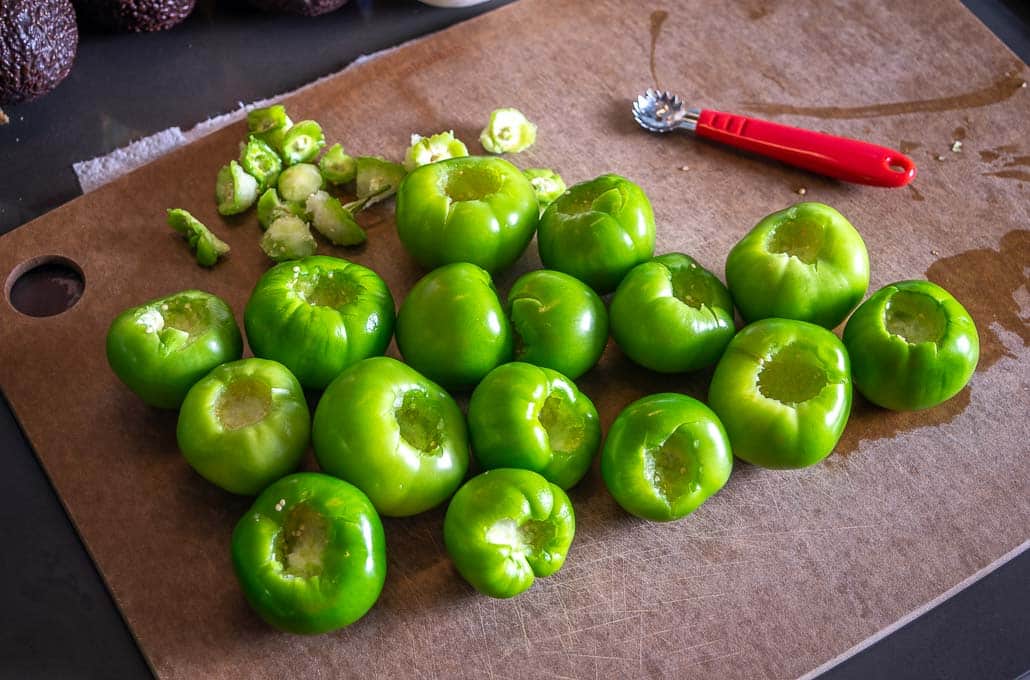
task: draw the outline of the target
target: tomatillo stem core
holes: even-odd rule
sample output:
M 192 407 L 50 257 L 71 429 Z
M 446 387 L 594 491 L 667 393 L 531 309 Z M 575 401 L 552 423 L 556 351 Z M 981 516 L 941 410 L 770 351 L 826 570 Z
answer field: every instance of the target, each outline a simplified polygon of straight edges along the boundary
M 215 413 L 220 423 L 228 430 L 237 430 L 260 422 L 270 413 L 272 406 L 271 387 L 266 381 L 251 377 L 242 377 L 231 382 L 219 394 L 215 402 Z
M 926 342 L 938 343 L 946 332 L 948 323 L 947 316 L 937 300 L 920 292 L 902 290 L 893 294 L 886 303 L 884 313 L 884 324 L 887 331 L 911 344 Z
M 291 576 L 306 579 L 321 575 L 324 564 L 323 560 L 328 540 L 329 524 L 326 518 L 315 509 L 304 503 L 299 503 L 290 508 L 274 541 L 275 556 L 285 573 Z
M 758 377 L 758 388 L 762 395 L 788 405 L 795 405 L 806 401 L 818 395 L 829 381 L 818 357 L 808 348 L 792 343 L 777 352 L 763 364 Z

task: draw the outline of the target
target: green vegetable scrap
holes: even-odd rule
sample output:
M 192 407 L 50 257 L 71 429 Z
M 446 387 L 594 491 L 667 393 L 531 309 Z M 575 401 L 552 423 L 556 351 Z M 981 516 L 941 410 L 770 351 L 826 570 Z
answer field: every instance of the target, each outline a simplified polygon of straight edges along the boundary
M 311 195 L 323 187 L 323 178 L 318 166 L 306 163 L 300 163 L 284 169 L 278 179 L 278 191 L 281 197 L 287 201 L 296 201 L 302 203 Z
M 275 184 L 282 168 L 282 162 L 277 152 L 264 141 L 256 137 L 251 136 L 241 150 L 240 163 L 245 171 L 255 178 L 258 183 L 259 191 L 263 191 Z
M 306 208 L 315 229 L 335 245 L 346 246 L 354 246 L 363 243 L 367 240 L 366 233 L 357 222 L 351 212 L 336 198 L 323 191 L 318 191 L 307 197 Z
M 535 143 L 537 129 L 536 125 L 530 122 L 522 112 L 514 108 L 502 108 L 491 112 L 488 124 L 481 133 L 480 142 L 486 151 L 497 154 L 506 153 L 516 153 L 526 150 Z
M 357 162 L 355 158 L 345 153 L 344 147 L 338 143 L 328 149 L 319 161 L 320 170 L 325 180 L 335 185 L 345 184 L 355 179 L 357 171 Z
M 284 215 L 274 220 L 270 225 L 260 241 L 260 247 L 271 259 L 278 262 L 306 257 L 314 254 L 317 249 L 317 243 L 311 234 L 308 224 L 303 220 L 293 215 Z
M 311 161 L 316 157 L 319 151 L 325 144 L 325 140 L 322 129 L 316 121 L 306 120 L 298 123 L 286 130 L 282 143 L 281 153 L 283 161 L 288 165 Z
M 368 207 L 385 199 L 396 193 L 398 187 L 407 173 L 403 165 L 388 161 L 380 157 L 372 156 L 364 156 L 356 158 L 356 191 L 358 199 L 369 199 L 361 208 Z
M 227 255 L 230 251 L 230 246 L 217 237 L 202 223 L 185 210 L 181 209 L 168 209 L 167 214 L 167 221 L 170 226 L 185 237 L 196 254 L 196 258 L 199 264 L 209 267 L 214 265 L 220 257 Z
M 234 160 L 219 170 L 216 182 L 216 197 L 219 213 L 223 215 L 232 215 L 242 213 L 251 207 L 256 201 L 259 187 L 258 180 L 246 172 L 241 165 Z
M 283 201 L 275 188 L 269 188 L 262 195 L 257 203 L 257 211 L 258 219 L 262 229 L 266 229 L 279 217 L 291 214 L 301 218 L 306 218 L 306 212 L 304 203 L 299 201 Z
M 285 108 L 281 105 L 274 105 L 269 107 L 252 110 L 247 115 L 248 127 L 251 134 L 265 142 L 278 153 L 282 152 L 284 138 L 287 131 L 293 126 L 293 122 L 286 113 Z
M 468 150 L 465 144 L 454 137 L 453 130 L 436 134 L 429 137 L 423 137 L 417 134 L 411 135 L 411 144 L 405 156 L 404 167 L 409 172 L 420 166 L 450 158 L 468 156 Z
M 541 214 L 547 206 L 563 194 L 567 188 L 566 184 L 560 175 L 552 170 L 544 168 L 532 168 L 524 170 L 524 174 L 529 181 L 536 193 Z

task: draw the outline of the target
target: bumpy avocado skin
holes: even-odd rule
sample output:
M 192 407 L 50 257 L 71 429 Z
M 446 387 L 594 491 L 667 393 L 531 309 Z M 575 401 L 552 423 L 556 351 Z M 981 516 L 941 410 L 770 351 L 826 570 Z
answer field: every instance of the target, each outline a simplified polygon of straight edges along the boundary
M 248 0 L 252 6 L 263 11 L 285 13 L 306 16 L 316 16 L 334 11 L 346 4 L 347 0 Z
M 77 51 L 78 33 L 74 8 L 69 0 L 3 0 L 0 4 L 0 105 L 30 101 L 51 91 L 69 74 Z
M 194 9 L 195 0 L 74 0 L 75 7 L 84 21 L 103 29 L 119 32 L 150 32 L 168 29 L 183 21 Z

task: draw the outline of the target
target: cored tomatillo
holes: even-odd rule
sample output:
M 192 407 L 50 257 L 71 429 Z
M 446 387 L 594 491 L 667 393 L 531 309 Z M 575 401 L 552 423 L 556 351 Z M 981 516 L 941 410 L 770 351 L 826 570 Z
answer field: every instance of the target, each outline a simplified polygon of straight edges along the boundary
M 394 302 L 386 283 L 372 270 L 346 260 L 323 256 L 311 256 L 273 266 L 259 280 L 247 304 L 244 316 L 247 338 L 255 355 L 279 361 L 291 370 L 306 389 L 323 389 L 347 366 L 367 357 L 382 354 L 391 340 L 394 324 Z
M 612 334 L 620 348 L 635 362 L 652 370 L 669 373 L 697 370 L 715 363 L 735 333 L 732 299 L 725 286 L 712 274 L 687 255 L 679 253 L 668 253 L 636 266 L 621 282 L 611 302 L 611 318 Z
M 146 302 L 123 312 L 111 323 L 106 340 L 107 360 L 117 377 L 149 405 L 166 409 L 178 408 L 192 385 L 218 365 L 241 358 L 242 352 L 242 338 L 231 309 L 221 298 L 199 290 L 189 290 Z
M 601 429 L 597 411 L 588 397 L 579 391 L 573 382 L 556 371 L 522 362 L 513 362 L 496 367 L 479 384 L 471 396 L 468 412 L 469 426 L 474 455 L 483 468 L 516 468 L 532 470 L 564 489 L 568 489 L 579 481 L 589 468 L 601 441 Z
M 655 244 L 655 224 L 651 204 L 640 186 L 616 174 L 606 174 L 589 181 L 574 185 L 547 207 L 541 218 L 537 237 L 540 257 L 545 267 L 566 273 L 584 282 L 601 295 L 613 291 L 628 271 L 638 264 L 652 257 Z
M 915 410 L 933 407 L 954 396 L 968 383 L 977 365 L 979 356 L 979 338 L 973 319 L 960 303 L 945 289 L 926 281 L 904 281 L 885 286 L 863 303 L 848 321 L 842 338 L 851 358 L 855 386 L 869 401 L 893 410 Z
M 364 616 L 377 600 L 384 585 L 387 565 L 383 525 L 372 504 L 360 490 L 345 481 L 320 473 L 297 473 L 282 479 L 265 489 L 235 527 L 232 538 L 232 559 L 238 581 L 249 604 L 268 623 L 286 632 L 306 634 L 324 633 L 349 625 Z
M 735 455 L 748 462 L 767 468 L 801 468 L 819 462 L 832 452 L 842 433 L 849 417 L 852 400 L 852 385 L 848 353 L 839 339 L 828 330 L 810 323 L 781 319 L 766 319 L 747 326 L 734 337 L 716 367 L 709 389 L 709 403 L 724 425 Z
M 802 320 L 831 329 L 843 321 L 865 294 L 869 281 L 869 258 L 863 239 L 846 218 L 830 206 L 813 202 L 804 202 L 771 214 L 761 220 L 730 252 L 726 264 L 726 282 L 741 316 L 749 322 L 772 317 Z
M 662 393 L 645 397 L 630 404 L 617 416 L 610 429 L 601 457 L 601 471 L 606 485 L 619 505 L 636 516 L 654 521 L 669 521 L 681 518 L 692 512 L 725 485 L 732 471 L 732 455 L 726 432 L 716 414 L 701 402 L 682 394 Z
M 180 450 L 189 464 L 205 479 L 232 493 L 251 495 L 258 493 L 269 484 L 297 468 L 308 445 L 310 429 L 310 416 L 302 388 L 294 376 L 279 362 L 257 358 L 248 358 L 219 366 L 192 387 L 182 405 L 177 426 L 177 438 Z
M 526 273 L 515 282 L 509 292 L 507 302 L 507 312 L 515 334 L 514 359 L 553 369 L 574 380 L 597 364 L 604 350 L 608 336 L 608 314 L 603 302 L 593 290 L 578 280 L 566 274 L 550 270 L 537 270 Z
M 481 593 L 497 598 L 509 598 L 529 589 L 537 577 L 547 577 L 561 568 L 574 537 L 575 521 L 572 504 L 563 490 L 533 471 L 502 468 L 488 471 L 470 480 L 458 490 L 448 506 L 444 521 L 444 537 L 446 548 L 460 574 Z
M 538 206 L 535 190 L 520 170 L 504 159 L 487 157 L 460 157 L 440 161 L 417 167 L 402 182 L 397 192 L 396 217 L 398 235 L 406 250 L 424 267 L 431 268 L 455 262 L 470 262 L 492 272 L 508 267 L 522 254 L 532 237 L 538 222 Z
M 455 263 L 435 269 L 417 282 L 401 305 L 397 321 L 397 345 L 406 362 L 427 377 L 449 389 L 473 386 L 496 366 L 511 359 L 513 347 L 512 331 L 489 274 L 478 266 L 468 263 Z
M 428 510 L 449 498 L 463 481 L 469 461 L 465 420 L 455 401 L 446 391 L 405 364 L 388 357 L 373 357 L 348 367 L 327 388 L 316 409 L 312 434 L 316 457 L 324 471 L 352 483 L 366 493 L 380 514 L 391 516 L 408 516 Z

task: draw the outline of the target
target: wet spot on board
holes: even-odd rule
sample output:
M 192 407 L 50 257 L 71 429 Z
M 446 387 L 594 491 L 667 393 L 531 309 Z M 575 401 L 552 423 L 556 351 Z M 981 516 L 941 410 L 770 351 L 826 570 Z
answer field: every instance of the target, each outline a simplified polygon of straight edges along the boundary
M 998 327 L 1019 338 L 1023 347 L 1030 345 L 1030 326 L 1017 297 L 1017 291 L 1030 287 L 1027 269 L 1030 258 L 1030 230 L 1013 230 L 1003 236 L 997 249 L 975 249 L 937 260 L 926 270 L 926 278 L 949 291 L 967 310 L 975 321 L 980 339 L 980 358 L 976 371 L 980 372 L 989 368 L 1003 357 L 1016 357 L 1004 344 L 996 331 Z M 881 408 L 867 401 L 856 390 L 851 414 L 847 427 L 835 450 L 835 456 L 846 456 L 858 450 L 862 442 L 891 438 L 901 433 L 921 428 L 939 426 L 950 422 L 967 408 L 970 402 L 971 388 L 967 386 L 953 398 L 931 409 L 911 412 L 896 412 Z
M 912 141 L 905 140 L 901 140 L 899 145 L 899 149 L 903 154 L 908 154 L 922 146 L 920 143 Z
M 745 103 L 744 107 L 751 111 L 767 115 L 793 115 L 829 119 L 844 119 L 869 118 L 926 112 L 940 112 L 981 107 L 1002 102 L 1013 96 L 1017 92 L 1024 88 L 1026 82 L 1020 73 L 1010 72 L 1004 74 L 993 82 L 979 89 L 954 95 L 934 98 L 849 107 L 833 106 L 813 107 L 754 101 Z
M 656 49 L 663 25 L 668 18 L 668 12 L 663 10 L 656 10 L 650 14 L 650 34 L 651 38 L 650 47 L 650 69 L 653 81 L 656 88 L 661 89 L 661 87 L 657 72 Z

